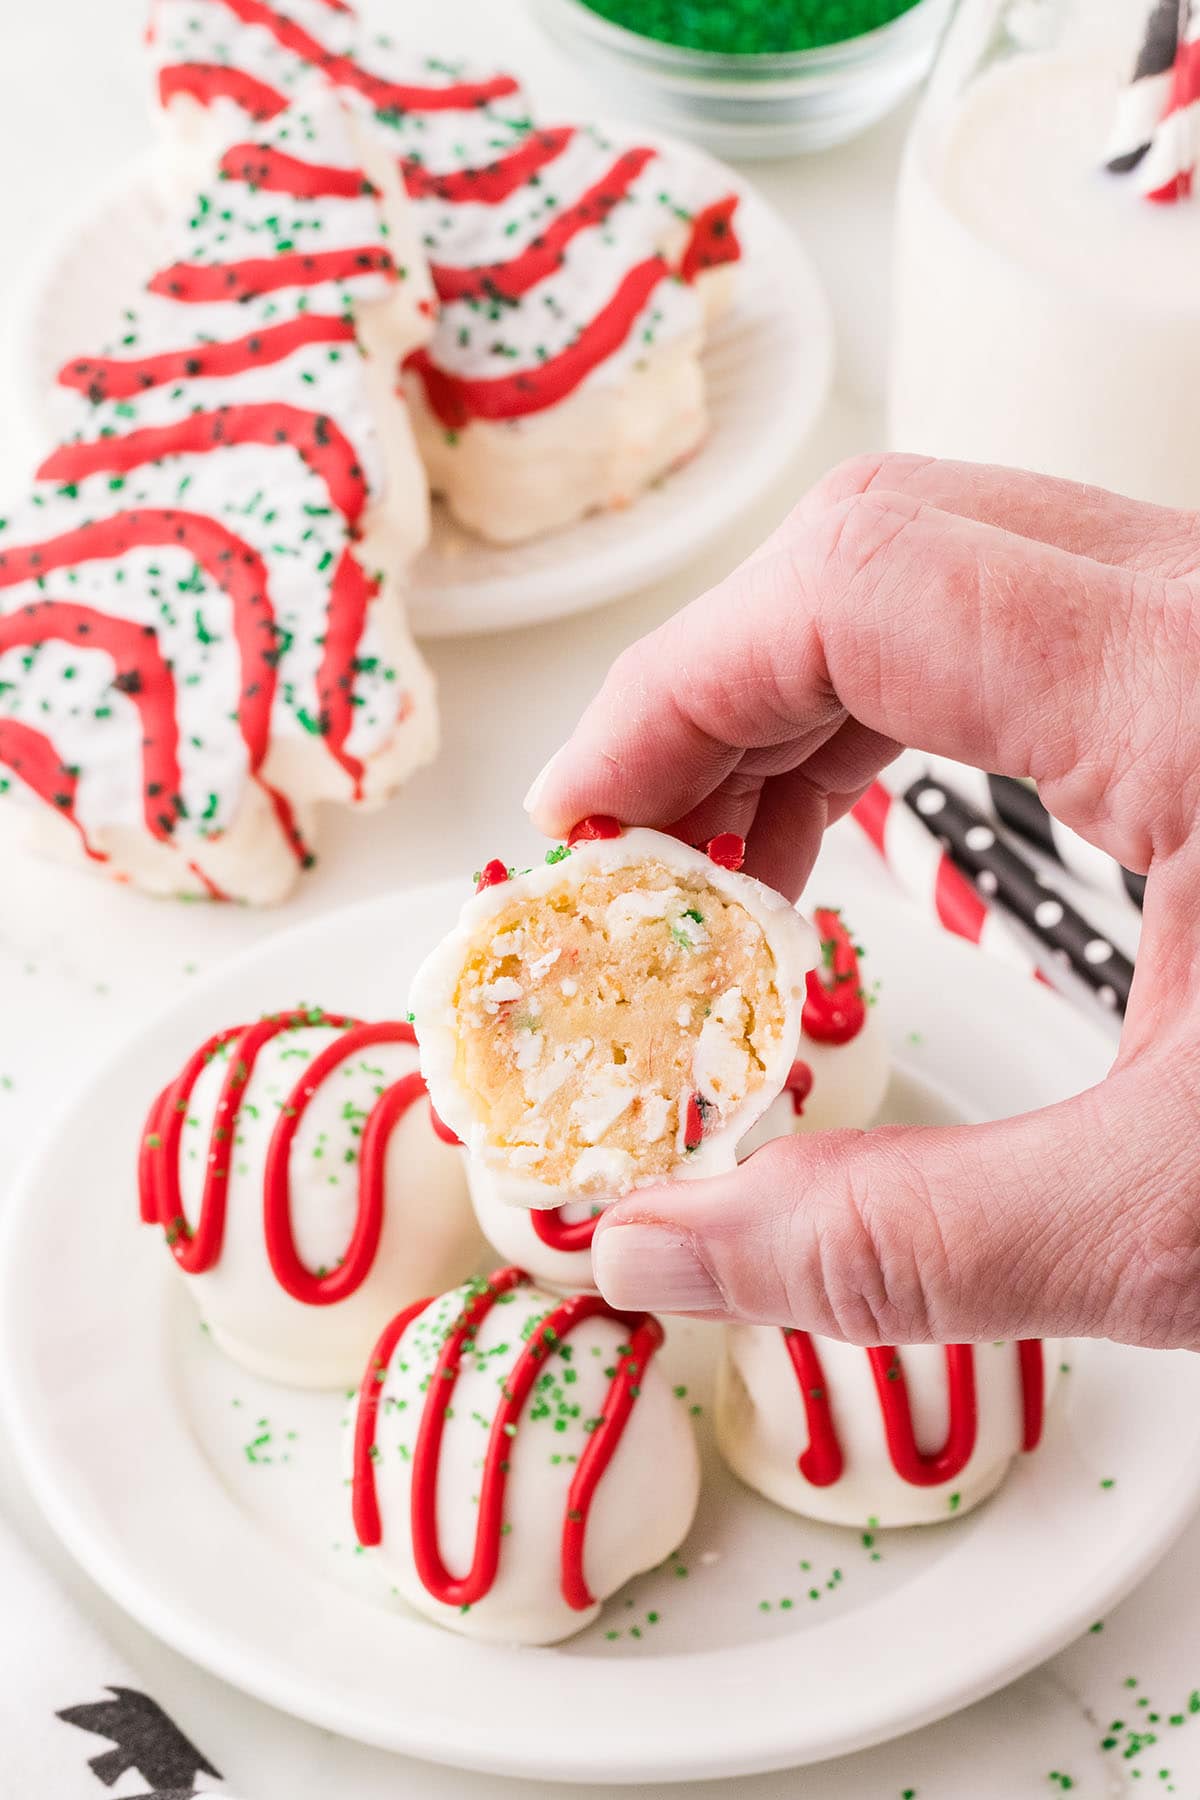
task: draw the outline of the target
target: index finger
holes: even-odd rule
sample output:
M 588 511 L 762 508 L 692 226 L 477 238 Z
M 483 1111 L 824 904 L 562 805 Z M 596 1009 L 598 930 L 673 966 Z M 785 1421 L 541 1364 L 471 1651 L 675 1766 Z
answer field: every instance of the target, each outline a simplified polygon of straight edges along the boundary
M 572 736 L 547 768 L 530 808 L 537 826 L 553 835 L 593 811 L 660 827 L 688 815 L 736 773 L 752 783 L 821 762 L 818 753 L 848 721 L 857 721 L 884 746 L 899 742 L 1006 773 L 1050 779 L 1077 766 L 1099 719 L 1113 719 L 1105 657 L 1114 614 L 1130 615 L 1137 578 L 1127 571 L 941 511 L 909 496 L 873 491 L 848 498 L 814 519 L 796 512 L 752 560 L 620 657 Z

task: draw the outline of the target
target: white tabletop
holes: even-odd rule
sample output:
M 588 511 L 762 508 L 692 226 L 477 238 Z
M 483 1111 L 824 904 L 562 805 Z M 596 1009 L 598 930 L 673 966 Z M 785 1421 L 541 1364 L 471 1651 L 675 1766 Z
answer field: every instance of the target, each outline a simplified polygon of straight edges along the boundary
M 809 244 L 835 303 L 840 361 L 836 395 L 814 441 L 799 454 L 795 476 L 702 568 L 589 617 L 521 633 L 432 645 L 429 654 L 441 686 L 445 748 L 384 814 L 356 820 L 329 816 L 322 863 L 287 908 L 272 914 L 156 903 L 23 859 L 0 879 L 0 1193 L 31 1134 L 49 1126 L 57 1100 L 88 1067 L 189 981 L 265 933 L 356 897 L 474 867 L 493 850 L 516 856 L 528 831 L 518 799 L 621 647 L 730 566 L 828 462 L 881 443 L 891 191 L 906 118 L 899 116 L 847 148 L 812 160 L 753 165 L 749 172 Z M 1070 1784 L 1079 1797 L 1170 1792 L 1200 1800 L 1200 1529 L 1197 1524 L 1132 1600 L 1043 1671 L 949 1722 L 869 1753 L 810 1772 L 676 1790 L 760 1800 L 802 1792 L 813 1800 L 898 1799 L 909 1789 L 921 1800 L 1040 1800 Z M 47 0 L 9 12 L 0 67 L 0 239 L 10 247 L 0 275 L 0 330 L 6 327 L 26 259 L 90 183 L 100 183 L 148 142 L 139 40 L 144 0 Z M 200 1673 L 120 1616 L 52 1542 L 0 1447 L 0 1505 L 246 1800 L 312 1800 L 332 1794 L 474 1800 L 529 1791 L 529 1785 L 435 1770 L 347 1743 L 283 1717 Z M 606 110 L 582 77 L 550 51 L 515 0 L 407 0 L 404 20 L 434 43 L 493 47 L 524 74 L 545 111 Z M 0 410 L 0 467 L 10 485 L 23 480 L 24 452 Z M 620 1793 L 552 1784 L 553 1795 Z M 63 1196 L 64 1207 L 87 1204 L 83 1192 Z

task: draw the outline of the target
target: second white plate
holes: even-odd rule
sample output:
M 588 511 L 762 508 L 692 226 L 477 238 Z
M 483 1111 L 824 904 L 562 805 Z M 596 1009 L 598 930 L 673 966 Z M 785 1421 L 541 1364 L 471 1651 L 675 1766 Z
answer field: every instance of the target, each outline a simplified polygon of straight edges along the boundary
M 595 515 L 572 527 L 525 545 L 498 549 L 458 527 L 441 506 L 435 507 L 433 540 L 414 568 L 408 612 L 416 635 L 428 638 L 500 631 L 584 611 L 663 578 L 702 554 L 779 479 L 794 460 L 823 408 L 833 368 L 833 333 L 829 307 L 811 261 L 794 234 L 744 178 L 690 146 L 653 134 L 641 134 L 673 155 L 709 163 L 714 180 L 739 193 L 738 230 L 744 248 L 735 306 L 713 331 L 704 354 L 712 430 L 700 452 L 627 509 Z M 35 266 L 20 299 L 11 339 L 8 384 L 35 455 L 57 439 L 54 375 L 66 360 L 103 340 L 132 291 L 163 259 L 165 222 L 152 156 L 133 162 L 61 230 Z
M 219 1676 L 298 1716 L 373 1744 L 472 1768 L 533 1778 L 659 1782 L 793 1766 L 875 1743 L 962 1707 L 1049 1656 L 1117 1601 L 1167 1548 L 1200 1494 L 1200 1358 L 1089 1344 L 1071 1347 L 1039 1455 L 1022 1461 L 993 1501 L 973 1515 L 931 1530 L 861 1535 L 793 1518 L 742 1489 L 717 1460 L 707 1427 L 716 1328 L 673 1323 L 664 1357 L 697 1406 L 706 1467 L 702 1510 L 680 1555 L 615 1597 L 596 1624 L 564 1648 L 529 1651 L 458 1639 L 379 1594 L 370 1556 L 354 1553 L 341 1460 L 342 1399 L 273 1387 L 241 1373 L 205 1337 L 157 1236 L 138 1225 L 133 1166 L 145 1105 L 164 1075 L 212 1028 L 302 999 L 378 1016 L 403 1006 L 411 971 L 465 891 L 443 885 L 374 900 L 274 938 L 207 982 L 94 1075 L 10 1198 L 0 1254 L 0 1395 L 22 1463 L 50 1523 L 108 1593 L 146 1626 Z M 829 840 L 812 893 L 844 904 L 869 954 L 899 1072 L 888 1101 L 893 1118 L 985 1117 L 1055 1100 L 1101 1077 L 1111 1044 L 1053 994 L 930 929 L 890 897 L 853 881 L 848 847 Z

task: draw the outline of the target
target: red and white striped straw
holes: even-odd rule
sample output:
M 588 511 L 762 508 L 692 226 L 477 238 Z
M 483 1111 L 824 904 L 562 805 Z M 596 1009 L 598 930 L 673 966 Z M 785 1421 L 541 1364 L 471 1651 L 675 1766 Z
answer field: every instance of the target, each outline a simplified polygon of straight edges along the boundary
M 854 806 L 852 817 L 877 849 L 903 891 L 947 931 L 970 942 L 1025 975 L 1045 982 L 1036 960 L 1002 915 L 990 908 L 964 874 L 954 864 L 935 836 L 916 818 L 900 797 L 896 796 L 878 779 Z

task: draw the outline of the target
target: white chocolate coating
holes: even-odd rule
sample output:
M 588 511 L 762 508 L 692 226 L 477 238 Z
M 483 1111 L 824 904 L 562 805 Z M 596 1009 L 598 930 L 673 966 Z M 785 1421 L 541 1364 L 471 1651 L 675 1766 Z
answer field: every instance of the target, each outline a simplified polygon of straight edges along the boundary
M 551 1381 L 535 1389 L 511 1437 L 498 1571 L 490 1591 L 465 1611 L 437 1600 L 423 1587 L 414 1563 L 410 1519 L 412 1457 L 428 1379 L 441 1343 L 471 1291 L 465 1287 L 434 1301 L 401 1337 L 382 1383 L 373 1464 L 382 1529 L 381 1544 L 369 1552 L 406 1601 L 422 1614 L 467 1636 L 521 1644 L 550 1644 L 577 1633 L 599 1615 L 600 1605 L 575 1611 L 562 1596 L 559 1549 L 573 1471 L 591 1436 L 585 1425 L 602 1411 L 619 1345 L 628 1342 L 628 1327 L 602 1315 L 582 1322 L 544 1363 Z M 582 1570 L 588 1589 L 599 1603 L 674 1551 L 689 1531 L 699 1497 L 700 1471 L 694 1432 L 685 1408 L 654 1359 L 645 1371 L 626 1428 L 593 1497 L 585 1538 Z M 476 1333 L 477 1356 L 464 1356 L 444 1434 L 438 1468 L 436 1513 L 440 1552 L 447 1570 L 459 1577 L 471 1566 L 478 1514 L 476 1499 L 487 1436 L 499 1397 L 533 1325 L 558 1303 L 555 1296 L 525 1285 L 490 1312 Z
M 890 1055 L 878 1007 L 868 1006 L 862 1030 L 846 1044 L 818 1042 L 802 1031 L 798 1059 L 809 1067 L 813 1080 L 812 1090 L 802 1100 L 799 1112 L 788 1090 L 778 1096 L 744 1140 L 741 1151 L 743 1158 L 773 1138 L 798 1133 L 865 1128 L 873 1121 L 886 1095 L 890 1073 Z
M 744 1483 L 787 1510 L 830 1523 L 861 1528 L 933 1524 L 967 1513 L 996 1490 L 1022 1447 L 1023 1416 L 1018 1347 L 1012 1342 L 974 1347 L 979 1426 L 975 1449 L 960 1474 L 936 1486 L 915 1486 L 898 1475 L 888 1453 L 878 1393 L 865 1349 L 814 1336 L 844 1463 L 843 1475 L 830 1486 L 815 1486 L 802 1475 L 797 1460 L 810 1442 L 798 1376 L 781 1331 L 776 1327 L 727 1326 L 717 1388 L 716 1429 L 719 1448 L 729 1466 Z M 944 1349 L 929 1345 L 899 1348 L 919 1449 L 931 1452 L 944 1442 L 948 1420 L 948 1387 Z M 1058 1345 L 1048 1341 L 1044 1347 L 1047 1396 L 1051 1390 L 1058 1363 Z
M 519 1173 L 503 1150 L 489 1141 L 487 1120 L 476 1114 L 474 1096 L 460 1082 L 456 1067 L 458 1038 L 454 999 L 464 963 L 486 923 L 518 899 L 532 900 L 579 884 L 588 874 L 628 872 L 635 891 L 638 866 L 653 862 L 679 874 L 702 878 L 745 911 L 758 926 L 775 961 L 775 982 L 782 1011 L 782 1030 L 759 1085 L 726 1110 L 719 1128 L 707 1133 L 689 1155 L 681 1148 L 667 1179 L 693 1179 L 729 1171 L 735 1166 L 738 1144 L 781 1089 L 795 1056 L 805 991 L 805 975 L 817 957 L 816 935 L 782 896 L 749 877 L 719 867 L 704 854 L 663 833 L 637 828 L 607 840 L 581 842 L 564 860 L 541 864 L 505 883 L 483 889 L 465 903 L 457 925 L 429 955 L 414 978 L 410 1000 L 421 1050 L 421 1065 L 437 1110 L 474 1158 L 506 1174 Z M 636 1164 L 627 1151 L 607 1149 L 600 1130 L 593 1150 L 580 1157 L 574 1171 L 574 1188 L 596 1200 L 613 1197 L 640 1185 Z M 531 1184 L 527 1192 L 541 1194 L 541 1206 L 556 1206 L 565 1196 L 559 1190 Z
M 477 1220 L 485 1238 L 506 1261 L 527 1271 L 536 1282 L 560 1293 L 594 1291 L 591 1249 L 564 1251 L 547 1244 L 537 1235 L 532 1216 L 533 1210 L 544 1210 L 544 1201 L 536 1184 L 502 1174 L 479 1161 L 464 1158 L 468 1185 Z M 560 1202 L 564 1220 L 568 1225 L 586 1219 L 603 1210 L 603 1203 L 564 1196 Z
M 240 1106 L 228 1195 L 223 1246 L 213 1269 L 193 1277 L 180 1272 L 217 1344 L 243 1366 L 269 1379 L 308 1388 L 341 1388 L 357 1382 L 372 1345 L 397 1308 L 468 1274 L 478 1263 L 483 1246 L 469 1205 L 459 1151 L 436 1136 L 424 1096 L 408 1108 L 390 1135 L 385 1159 L 383 1227 L 375 1259 L 362 1285 L 340 1302 L 315 1306 L 294 1298 L 281 1287 L 269 1263 L 263 1220 L 264 1175 L 269 1143 L 282 1109 L 317 1055 L 344 1034 L 338 1026 L 313 1024 L 290 1028 L 267 1042 L 258 1054 Z M 349 1243 L 358 1207 L 359 1150 L 365 1121 L 383 1089 L 417 1068 L 417 1050 L 407 1043 L 377 1043 L 349 1057 L 318 1086 L 299 1124 L 289 1160 L 292 1224 L 298 1256 L 309 1270 L 334 1269 Z M 179 1172 L 184 1214 L 194 1227 L 204 1183 L 214 1111 L 237 1039 L 213 1056 L 196 1081 L 180 1141 Z

